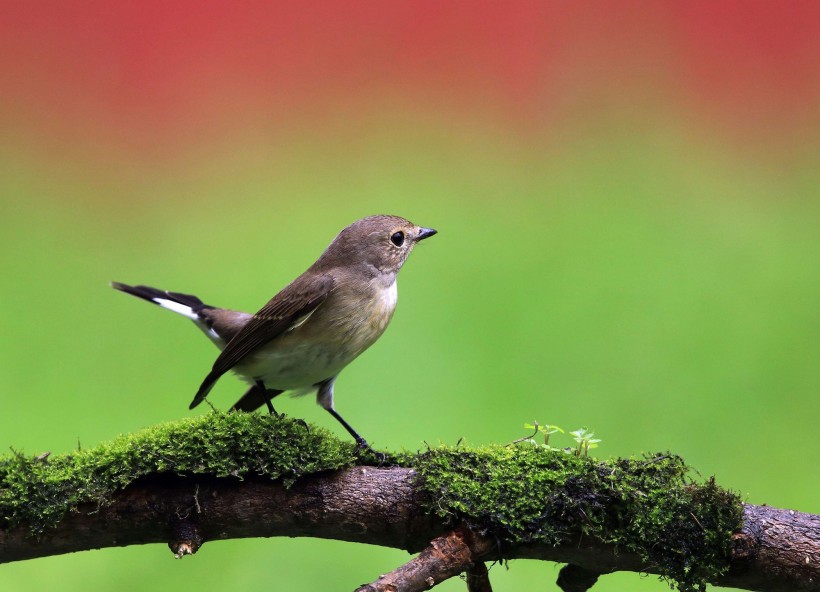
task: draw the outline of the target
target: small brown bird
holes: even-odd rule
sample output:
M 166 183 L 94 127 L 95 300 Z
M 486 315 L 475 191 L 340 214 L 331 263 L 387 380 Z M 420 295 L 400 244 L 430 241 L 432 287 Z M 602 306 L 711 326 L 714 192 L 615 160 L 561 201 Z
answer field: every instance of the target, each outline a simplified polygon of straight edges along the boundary
M 367 443 L 334 409 L 334 382 L 340 371 L 379 338 L 392 318 L 397 300 L 396 275 L 417 242 L 436 234 L 436 230 L 417 226 L 398 216 L 376 215 L 359 220 L 342 230 L 312 266 L 283 289 L 254 315 L 208 306 L 195 296 L 112 282 L 114 288 L 152 302 L 190 318 L 222 351 L 190 404 L 191 409 L 202 402 L 218 379 L 230 370 L 253 385 L 231 409 L 250 412 L 264 405 L 274 414 L 272 398 L 287 390 L 298 395 L 316 391 L 318 403 L 343 425 L 361 447 L 369 448 Z

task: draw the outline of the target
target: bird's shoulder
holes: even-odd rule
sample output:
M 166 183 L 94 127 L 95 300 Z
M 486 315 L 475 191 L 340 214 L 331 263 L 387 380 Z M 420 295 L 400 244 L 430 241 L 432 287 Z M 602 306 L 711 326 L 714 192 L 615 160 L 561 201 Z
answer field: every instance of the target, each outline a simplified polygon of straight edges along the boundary
M 298 277 L 279 292 L 258 311 L 254 314 L 254 318 L 263 321 L 269 321 L 278 322 L 299 314 L 307 309 L 312 309 L 326 299 L 337 287 L 338 283 L 331 273 L 313 273 L 307 272 Z

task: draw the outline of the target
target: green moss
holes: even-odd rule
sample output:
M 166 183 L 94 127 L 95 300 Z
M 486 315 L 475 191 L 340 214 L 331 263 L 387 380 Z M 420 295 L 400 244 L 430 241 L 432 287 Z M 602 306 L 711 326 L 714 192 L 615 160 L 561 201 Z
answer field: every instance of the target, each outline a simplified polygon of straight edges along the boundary
M 713 581 L 728 568 L 732 533 L 741 526 L 742 508 L 738 496 L 716 486 L 712 479 L 700 485 L 689 481 L 687 468 L 681 458 L 671 455 L 601 461 L 528 445 L 511 447 L 496 446 L 477 449 L 436 448 L 418 455 L 404 455 L 399 462 L 417 469 L 421 476 L 420 485 L 431 498 L 430 511 L 455 524 L 464 523 L 498 538 L 505 546 L 526 543 L 559 544 L 577 542 L 580 533 L 638 554 L 665 578 L 676 583 L 681 591 L 703 590 L 707 581 Z
M 123 436 L 93 448 L 42 460 L 17 454 L 0 458 L 0 528 L 7 529 L 26 523 L 34 534 L 54 525 L 69 511 L 84 503 L 106 504 L 113 493 L 139 478 L 151 474 L 205 475 L 240 478 L 255 475 L 284 480 L 287 485 L 302 475 L 354 465 L 356 461 L 354 444 L 340 441 L 325 430 L 313 427 L 308 431 L 302 422 L 260 414 L 228 413 L 211 413 L 206 415 L 153 427 L 137 433 Z
M 577 542 L 579 533 L 639 554 L 648 565 L 687 592 L 699 590 L 727 569 L 732 533 L 740 527 L 742 510 L 737 496 L 716 486 L 712 479 L 700 484 L 689 481 L 687 468 L 679 457 L 671 455 L 601 461 L 527 445 L 511 447 L 459 448 L 438 447 L 419 454 L 404 453 L 390 461 L 418 470 L 419 484 L 429 501 L 428 511 L 456 525 L 463 523 L 498 538 L 503 547 L 526 543 L 560 544 Z M 199 475 L 236 479 L 252 476 L 283 480 L 286 485 L 304 475 L 360 464 L 353 443 L 341 441 L 326 431 L 291 419 L 255 414 L 215 413 L 157 426 L 90 449 L 43 459 L 16 454 L 0 457 L 0 530 L 25 525 L 35 534 L 55 525 L 68 512 L 85 503 L 107 504 L 114 493 L 143 476 L 158 474 Z

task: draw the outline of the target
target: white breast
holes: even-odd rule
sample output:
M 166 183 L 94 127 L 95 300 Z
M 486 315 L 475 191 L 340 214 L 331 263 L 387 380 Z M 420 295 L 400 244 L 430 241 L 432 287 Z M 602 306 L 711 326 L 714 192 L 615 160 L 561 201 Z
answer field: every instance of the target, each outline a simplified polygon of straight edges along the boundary
M 392 312 L 396 308 L 398 294 L 397 291 L 397 281 L 394 281 L 390 286 L 382 291 L 381 296 L 381 300 L 384 307 L 388 309 Z

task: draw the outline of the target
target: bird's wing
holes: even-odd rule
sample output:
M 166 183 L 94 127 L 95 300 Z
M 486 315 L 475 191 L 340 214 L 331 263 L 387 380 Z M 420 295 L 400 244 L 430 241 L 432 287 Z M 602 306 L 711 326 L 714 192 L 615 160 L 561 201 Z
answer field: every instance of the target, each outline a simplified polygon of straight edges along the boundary
M 300 277 L 281 291 L 250 319 L 247 323 L 228 343 L 215 361 L 211 371 L 206 377 L 189 407 L 194 408 L 202 401 L 218 379 L 255 350 L 291 329 L 305 322 L 305 317 L 315 311 L 327 298 L 334 288 L 335 282 L 330 275 L 321 275 L 308 278 Z

